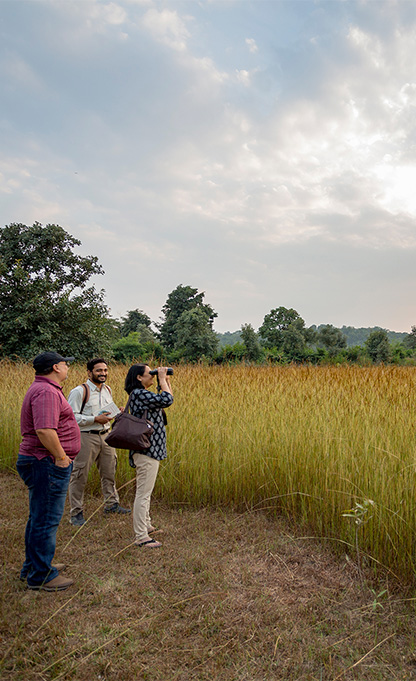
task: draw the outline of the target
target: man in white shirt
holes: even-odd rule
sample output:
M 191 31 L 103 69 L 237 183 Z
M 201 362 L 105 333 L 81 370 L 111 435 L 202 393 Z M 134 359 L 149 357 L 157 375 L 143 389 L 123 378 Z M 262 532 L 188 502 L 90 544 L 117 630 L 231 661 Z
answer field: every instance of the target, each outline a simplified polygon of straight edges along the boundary
M 70 503 L 70 524 L 81 527 L 85 522 L 83 513 L 84 501 L 84 492 L 91 465 L 95 462 L 99 471 L 102 491 L 105 499 L 104 514 L 115 513 L 120 514 L 131 513 L 130 509 L 123 508 L 119 503 L 119 497 L 115 484 L 115 474 L 117 462 L 116 450 L 105 443 L 105 438 L 109 431 L 111 418 L 106 412 L 105 407 L 113 402 L 111 390 L 106 384 L 108 369 L 107 363 L 101 358 L 94 358 L 87 363 L 87 369 L 88 379 L 86 383 L 75 388 L 69 394 L 68 401 L 73 411 L 81 432 L 81 450 L 76 458 L 70 480 L 68 492 L 68 496 Z

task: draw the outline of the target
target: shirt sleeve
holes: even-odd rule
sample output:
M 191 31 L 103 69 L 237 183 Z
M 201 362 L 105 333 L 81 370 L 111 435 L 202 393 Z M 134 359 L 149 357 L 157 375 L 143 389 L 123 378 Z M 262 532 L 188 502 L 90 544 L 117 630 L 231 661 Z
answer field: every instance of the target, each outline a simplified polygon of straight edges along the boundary
M 52 429 L 57 430 L 59 423 L 61 408 L 61 400 L 58 392 L 54 390 L 55 391 L 44 391 L 33 398 L 32 403 L 32 413 L 34 430 L 47 429 Z
M 131 393 L 130 408 L 131 413 L 134 415 L 141 412 L 145 409 L 160 409 L 169 407 L 173 402 L 173 397 L 170 393 L 163 391 L 158 394 L 153 393 L 150 391 L 143 389 L 141 390 L 135 390 Z
M 73 410 L 74 414 L 77 424 L 81 427 L 94 424 L 94 415 L 86 415 L 85 413 L 81 413 L 81 409 L 84 395 L 84 390 L 82 386 L 78 386 L 71 391 L 68 397 L 68 402 Z

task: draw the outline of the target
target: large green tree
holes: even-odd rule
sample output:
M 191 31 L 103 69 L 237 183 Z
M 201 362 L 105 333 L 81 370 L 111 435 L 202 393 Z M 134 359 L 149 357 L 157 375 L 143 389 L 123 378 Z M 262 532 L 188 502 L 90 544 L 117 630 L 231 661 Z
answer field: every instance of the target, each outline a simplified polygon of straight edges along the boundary
M 104 274 L 96 256 L 79 256 L 73 249 L 82 243 L 58 225 L 50 224 L 43 226 L 37 222 L 30 226 L 14 223 L 0 229 L 0 295 L 2 303 L 0 309 L 0 355 L 30 358 L 43 350 L 54 350 L 82 359 L 95 354 L 107 352 L 114 336 L 114 324 L 108 317 L 108 310 L 104 303 L 104 292 L 95 290 L 94 286 L 87 286 L 92 275 Z
M 259 329 L 259 334 L 264 344 L 271 348 L 274 347 L 281 348 L 284 340 L 284 332 L 288 330 L 289 326 L 294 322 L 300 320 L 304 323 L 297 311 L 292 308 L 289 309 L 282 306 L 278 308 L 272 309 L 269 314 L 265 315 L 263 323 Z
M 411 333 L 406 336 L 403 341 L 404 346 L 412 350 L 416 349 L 416 326 L 412 326 L 411 329 Z
M 297 311 L 292 308 L 279 307 L 271 310 L 271 312 L 264 317 L 263 323 L 259 329 L 259 335 L 263 345 L 271 349 L 276 349 L 280 352 L 283 352 L 287 359 L 294 361 L 301 361 L 307 355 L 307 345 L 315 342 L 316 338 L 316 333 L 313 327 L 306 328 L 304 320 L 300 316 Z
M 183 337 L 182 330 L 184 319 L 182 315 L 186 312 L 197 309 L 203 312 L 203 316 L 195 317 L 192 323 L 190 322 L 191 318 L 186 318 L 191 328 L 197 319 L 199 325 L 203 319 L 207 329 L 212 331 L 213 320 L 217 315 L 211 306 L 203 302 L 204 298 L 204 292 L 198 293 L 198 289 L 188 286 L 179 285 L 169 294 L 165 304 L 162 309 L 163 317 L 161 322 L 158 326 L 161 344 L 168 350 L 172 350 L 180 345 Z
M 132 332 L 138 331 L 138 326 L 142 327 L 146 327 L 150 329 L 152 322 L 149 316 L 140 309 L 135 309 L 127 312 L 126 316 L 121 318 L 120 331 L 122 337 L 127 336 Z
M 262 357 L 264 352 L 261 347 L 258 337 L 252 325 L 250 324 L 243 324 L 241 328 L 241 337 L 245 347 L 245 356 L 248 360 L 253 361 L 258 361 Z
M 177 338 L 175 346 L 175 350 L 179 353 L 180 357 L 192 361 L 197 361 L 203 357 L 212 358 L 215 354 L 218 344 L 218 340 L 214 331 L 212 330 L 207 312 L 203 308 L 197 307 L 183 312 L 178 321 Z
M 372 331 L 365 342 L 366 351 L 374 363 L 388 362 L 390 360 L 391 352 L 388 336 L 386 331 L 382 329 Z
M 336 356 L 339 352 L 347 347 L 347 337 L 341 330 L 329 324 L 321 327 L 320 328 L 317 338 L 319 345 L 323 346 L 331 357 Z

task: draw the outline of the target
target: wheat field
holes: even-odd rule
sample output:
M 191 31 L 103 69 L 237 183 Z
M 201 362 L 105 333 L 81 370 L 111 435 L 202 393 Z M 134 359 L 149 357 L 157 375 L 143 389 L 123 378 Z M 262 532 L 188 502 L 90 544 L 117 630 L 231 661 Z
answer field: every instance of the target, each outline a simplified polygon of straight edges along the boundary
M 259 367 L 241 365 L 232 367 L 183 366 L 175 368 L 173 380 L 174 404 L 168 411 L 168 459 L 162 464 L 154 495 L 171 504 L 186 503 L 193 507 L 214 506 L 254 512 L 284 515 L 297 527 L 300 534 L 329 542 L 334 549 L 378 572 L 387 570 L 401 580 L 412 582 L 415 564 L 413 541 L 416 529 L 414 494 L 415 456 L 415 430 L 414 425 L 416 368 L 388 366 L 368 367 L 345 366 L 311 367 L 307 366 Z M 4 361 L 0 363 L 0 393 L 2 416 L 1 443 L 1 468 L 13 471 L 20 440 L 19 415 L 22 399 L 33 378 L 32 366 Z M 115 400 L 121 406 L 127 400 L 122 386 L 127 369 L 124 365 L 110 365 L 109 380 Z M 126 451 L 119 451 L 118 486 L 128 483 L 135 474 L 128 464 Z M 83 366 L 72 366 L 64 390 L 65 394 L 86 378 Z M 90 483 L 92 490 L 99 489 L 97 474 L 93 471 Z

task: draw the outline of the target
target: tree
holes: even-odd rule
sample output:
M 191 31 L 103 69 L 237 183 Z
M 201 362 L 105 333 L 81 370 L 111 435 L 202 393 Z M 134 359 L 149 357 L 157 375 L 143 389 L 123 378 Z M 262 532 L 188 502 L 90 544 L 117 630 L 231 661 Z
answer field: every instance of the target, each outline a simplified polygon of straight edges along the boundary
M 390 347 L 387 332 L 381 329 L 372 331 L 365 342 L 366 351 L 374 363 L 384 362 L 388 362 L 390 358 Z
M 347 338 L 341 330 L 329 324 L 320 328 L 317 338 L 319 344 L 323 345 L 331 357 L 335 357 L 339 352 L 347 347 Z
M 416 326 L 412 326 L 411 329 L 411 333 L 407 335 L 403 341 L 404 346 L 409 349 L 413 349 L 412 350 L 416 348 Z
M 302 361 L 307 356 L 307 345 L 316 342 L 316 332 L 313 327 L 306 328 L 305 323 L 296 310 L 281 307 L 272 310 L 269 314 L 265 316 L 264 321 L 259 330 L 263 345 L 266 345 L 270 349 L 283 353 L 284 357 L 292 361 Z
M 284 354 L 290 361 L 297 362 L 302 361 L 306 357 L 307 352 L 304 323 L 303 319 L 300 318 L 293 321 L 282 334 L 282 338 L 281 349 L 283 350 Z
M 162 309 L 164 317 L 162 321 L 158 326 L 161 344 L 169 350 L 173 350 L 178 344 L 178 335 L 180 332 L 182 322 L 179 321 L 184 312 L 190 311 L 196 309 L 201 310 L 204 314 L 205 322 L 211 331 L 214 318 L 218 316 L 210 305 L 203 303 L 204 296 L 204 292 L 198 293 L 198 289 L 187 286 L 180 285 L 170 293 L 165 304 Z
M 4 356 L 18 356 L 29 359 L 43 350 L 53 350 L 82 359 L 93 355 L 107 352 L 115 335 L 115 325 L 108 317 L 108 310 L 103 301 L 104 293 L 87 284 L 91 276 L 104 273 L 96 256 L 81 256 L 74 253 L 74 248 L 82 243 L 59 226 L 50 224 L 44 226 L 36 222 L 31 226 L 15 223 L 0 229 L 0 294 L 2 301 L 0 312 L 0 354 Z
M 138 324 L 136 330 L 138 337 L 140 343 L 152 343 L 154 344 L 156 340 L 153 331 L 149 327 L 144 324 Z
M 265 316 L 262 324 L 259 329 L 259 334 L 264 344 L 270 347 L 281 348 L 283 341 L 283 332 L 287 330 L 290 324 L 297 320 L 301 320 L 304 323 L 297 311 L 293 309 L 288 309 L 284 307 L 280 307 L 271 310 L 271 312 Z
M 184 358 L 193 361 L 197 361 L 203 357 L 212 358 L 215 354 L 218 342 L 217 336 L 211 327 L 211 322 L 207 311 L 201 307 L 197 307 L 192 309 L 184 311 L 179 318 L 177 326 L 175 350 L 179 351 L 179 355 Z
M 132 332 L 136 332 L 139 325 L 144 326 L 150 329 L 152 322 L 149 316 L 141 310 L 135 309 L 127 312 L 126 316 L 121 318 L 120 332 L 122 337 L 127 336 Z
M 248 360 L 253 361 L 258 361 L 262 357 L 263 353 L 262 349 L 260 345 L 258 337 L 254 329 L 251 324 L 243 324 L 241 328 L 241 337 L 244 344 L 246 350 L 245 355 Z

